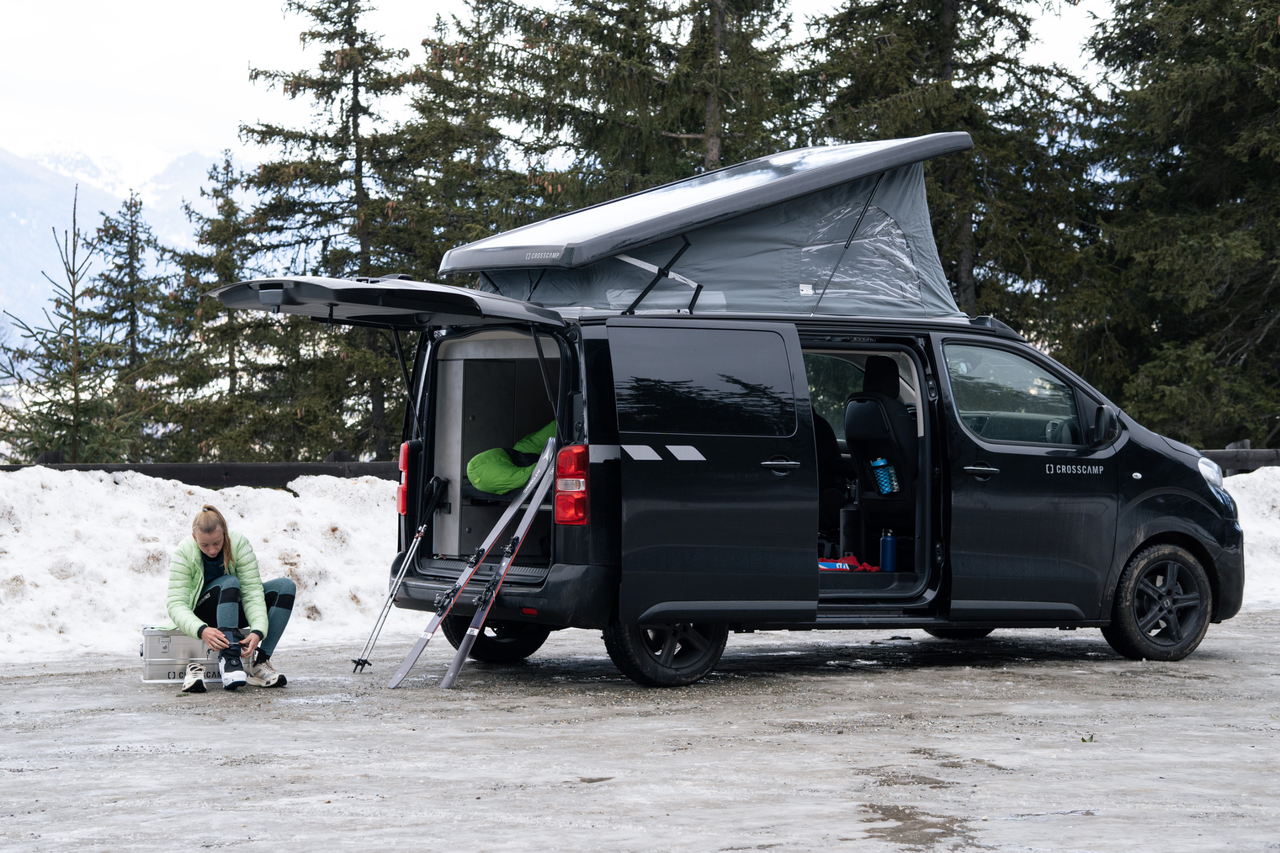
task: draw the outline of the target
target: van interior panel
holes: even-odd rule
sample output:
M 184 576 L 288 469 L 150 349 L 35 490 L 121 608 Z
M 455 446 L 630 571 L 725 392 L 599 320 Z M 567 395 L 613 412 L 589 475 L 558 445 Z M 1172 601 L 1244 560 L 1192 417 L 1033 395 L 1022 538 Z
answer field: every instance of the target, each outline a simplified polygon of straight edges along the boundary
M 523 437 L 544 427 L 554 418 L 532 336 L 501 329 L 442 343 L 437 359 L 437 392 L 434 474 L 450 480 L 449 502 L 457 511 L 438 514 L 433 532 L 433 552 L 443 557 L 465 558 L 484 540 L 513 496 L 488 494 L 473 488 L 466 477 L 466 465 L 477 453 L 494 448 L 511 448 Z M 553 527 L 549 503 L 533 522 L 518 559 L 521 564 L 549 564 Z M 559 392 L 559 360 L 545 342 L 547 377 L 553 397 Z

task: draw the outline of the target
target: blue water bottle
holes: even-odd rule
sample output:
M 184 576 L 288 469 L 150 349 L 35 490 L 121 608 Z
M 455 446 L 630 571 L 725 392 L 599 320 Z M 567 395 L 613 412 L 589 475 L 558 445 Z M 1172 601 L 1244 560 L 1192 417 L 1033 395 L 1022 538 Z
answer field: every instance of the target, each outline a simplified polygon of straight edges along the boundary
M 894 467 L 890 464 L 886 458 L 880 458 L 874 460 L 870 463 L 878 492 L 883 495 L 887 495 L 899 491 L 899 485 Z
M 890 529 L 885 529 L 880 540 L 880 572 L 896 572 L 896 539 Z

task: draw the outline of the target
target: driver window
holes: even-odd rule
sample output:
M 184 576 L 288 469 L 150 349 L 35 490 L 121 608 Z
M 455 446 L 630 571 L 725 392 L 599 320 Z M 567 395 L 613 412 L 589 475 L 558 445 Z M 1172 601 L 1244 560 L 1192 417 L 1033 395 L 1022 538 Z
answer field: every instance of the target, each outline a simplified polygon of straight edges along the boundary
M 971 431 L 985 440 L 1019 442 L 1055 445 L 1078 445 L 1083 443 L 1083 432 L 1079 422 L 1073 389 L 1031 361 L 1003 350 L 965 344 L 947 344 L 944 350 L 953 396 L 960 418 Z

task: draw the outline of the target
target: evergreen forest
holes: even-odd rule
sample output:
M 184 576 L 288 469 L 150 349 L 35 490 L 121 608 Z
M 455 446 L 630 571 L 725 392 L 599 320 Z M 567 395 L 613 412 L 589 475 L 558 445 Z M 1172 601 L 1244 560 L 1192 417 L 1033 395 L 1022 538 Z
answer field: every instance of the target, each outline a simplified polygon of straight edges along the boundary
M 963 130 L 972 135 L 974 150 L 925 163 L 926 179 L 940 258 L 962 311 L 996 316 L 1090 382 L 1144 425 L 1202 449 L 1247 439 L 1256 447 L 1280 447 L 1280 1 L 1116 0 L 1085 46 L 1098 76 L 1091 82 L 1038 60 L 1030 25 L 1055 9 L 1050 0 L 846 0 L 828 15 L 797 21 L 783 0 L 559 0 L 553 7 L 511 0 L 468 0 L 461 14 L 437 18 L 415 51 L 393 49 L 364 25 L 371 6 L 364 0 L 286 0 L 317 62 L 310 68 L 250 70 L 254 82 L 312 106 L 311 121 L 294 127 L 262 121 L 239 129 L 261 164 L 243 171 L 228 154 L 211 164 L 200 197 L 187 206 L 193 248 L 160 245 L 135 194 L 117 210 L 88 213 L 68 198 L 67 227 L 54 234 L 60 266 L 47 272 L 50 297 L 42 322 L 0 326 L 0 457 L 21 463 L 54 449 L 68 462 L 319 461 L 336 449 L 359 459 L 391 460 L 404 418 L 403 380 L 389 333 L 253 312 L 227 312 L 209 291 L 249 277 L 291 274 L 356 278 L 397 274 L 434 282 L 442 255 L 451 247 L 556 214 L 784 149 Z

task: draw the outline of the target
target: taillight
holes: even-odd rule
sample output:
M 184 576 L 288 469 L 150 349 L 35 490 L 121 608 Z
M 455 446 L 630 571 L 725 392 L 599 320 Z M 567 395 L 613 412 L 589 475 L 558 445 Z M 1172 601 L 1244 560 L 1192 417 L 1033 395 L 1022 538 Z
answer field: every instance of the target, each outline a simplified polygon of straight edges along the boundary
M 561 448 L 556 459 L 555 484 L 554 499 L 555 523 L 563 525 L 586 525 L 589 519 L 588 480 L 589 458 L 589 450 L 587 445 L 572 445 Z
M 408 506 L 408 489 L 407 476 L 409 464 L 409 456 L 410 448 L 408 442 L 403 442 L 400 448 L 398 466 L 401 473 L 400 482 L 397 491 L 397 510 L 400 515 L 406 515 Z

